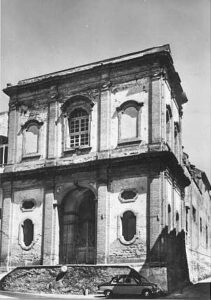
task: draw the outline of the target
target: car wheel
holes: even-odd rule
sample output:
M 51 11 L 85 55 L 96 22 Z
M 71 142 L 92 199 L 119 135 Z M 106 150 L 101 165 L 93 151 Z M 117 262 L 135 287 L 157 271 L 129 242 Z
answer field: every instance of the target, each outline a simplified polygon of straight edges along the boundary
M 110 290 L 105 290 L 104 293 L 105 297 L 109 298 L 110 297 L 112 296 L 112 291 Z
M 151 296 L 151 291 L 148 289 L 147 289 L 142 292 L 142 296 L 145 296 L 143 297 L 147 298 Z

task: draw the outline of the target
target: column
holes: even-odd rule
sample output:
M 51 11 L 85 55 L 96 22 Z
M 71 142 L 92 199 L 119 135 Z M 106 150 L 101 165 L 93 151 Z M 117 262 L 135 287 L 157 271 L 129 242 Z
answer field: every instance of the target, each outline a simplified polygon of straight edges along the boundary
M 2 266 L 6 267 L 6 270 L 9 271 L 10 261 L 10 245 L 11 241 L 12 223 L 12 195 L 11 184 L 12 183 L 8 182 L 7 183 L 3 183 L 3 197 L 2 216 L 1 237 L 1 247 L 0 251 L 1 265 Z

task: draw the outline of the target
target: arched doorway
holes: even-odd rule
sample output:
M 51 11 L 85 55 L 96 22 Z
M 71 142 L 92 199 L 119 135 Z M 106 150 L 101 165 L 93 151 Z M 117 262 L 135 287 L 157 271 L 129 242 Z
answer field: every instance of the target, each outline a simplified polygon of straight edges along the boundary
M 96 234 L 96 221 L 95 196 L 93 192 L 86 188 L 80 187 L 73 190 L 68 193 L 63 200 L 61 205 L 59 217 L 60 221 L 60 263 L 64 263 L 69 264 L 73 263 L 80 264 L 91 264 L 95 263 Z

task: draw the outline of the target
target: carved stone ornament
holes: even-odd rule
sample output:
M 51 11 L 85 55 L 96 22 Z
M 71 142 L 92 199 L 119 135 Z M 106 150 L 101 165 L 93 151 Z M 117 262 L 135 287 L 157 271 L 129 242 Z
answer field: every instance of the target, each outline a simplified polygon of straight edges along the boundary
M 69 99 L 62 105 L 61 109 L 65 117 L 71 114 L 71 112 L 77 108 L 82 108 L 86 110 L 88 114 L 92 111 L 92 106 L 93 108 L 94 104 L 90 98 L 81 95 L 77 95 Z
M 35 123 L 39 128 L 43 125 L 43 121 L 41 121 L 37 119 L 33 116 L 32 116 L 30 117 L 29 117 L 27 121 L 22 125 L 21 126 L 22 130 L 27 129 L 30 124 Z

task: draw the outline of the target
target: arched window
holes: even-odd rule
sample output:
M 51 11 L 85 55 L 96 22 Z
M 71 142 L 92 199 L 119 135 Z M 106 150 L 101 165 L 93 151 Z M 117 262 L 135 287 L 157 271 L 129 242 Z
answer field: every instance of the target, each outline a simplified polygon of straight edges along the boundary
M 81 150 L 87 151 L 91 149 L 90 141 L 91 141 L 90 137 L 91 131 L 91 119 L 92 109 L 94 105 L 93 101 L 87 97 L 82 95 L 75 95 L 69 99 L 62 105 L 61 109 L 63 113 L 63 127 L 64 131 L 63 140 L 63 149 L 66 153 L 74 151 L 78 148 Z
M 132 240 L 136 234 L 136 217 L 133 212 L 129 211 L 126 211 L 123 215 L 121 219 L 122 223 L 122 236 L 123 236 L 125 241 L 127 241 L 127 242 Z
M 135 101 L 131 100 L 124 103 L 118 108 L 117 108 L 119 124 L 119 128 L 118 135 L 119 143 L 123 142 L 139 140 L 141 137 L 141 108 L 143 105 L 143 103 L 139 103 Z
M 76 108 L 70 115 L 68 120 L 69 122 L 70 142 L 70 146 L 71 148 L 75 148 L 81 146 L 88 146 L 89 144 L 89 116 L 87 112 L 83 109 L 81 108 Z

